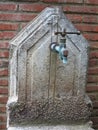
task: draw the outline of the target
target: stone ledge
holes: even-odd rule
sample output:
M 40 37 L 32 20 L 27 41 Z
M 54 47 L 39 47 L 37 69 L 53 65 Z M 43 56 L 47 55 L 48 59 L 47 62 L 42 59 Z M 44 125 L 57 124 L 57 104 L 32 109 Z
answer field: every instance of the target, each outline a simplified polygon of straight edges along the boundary
M 46 125 L 48 126 L 43 125 L 33 126 L 17 126 L 13 127 L 13 126 L 8 128 L 8 130 L 93 130 L 95 129 L 91 128 L 91 123 L 92 125 L 91 121 L 90 123 L 78 125 L 75 124 L 71 125 L 73 124 L 69 125 L 70 124 L 66 125 L 68 124 L 64 125 L 50 126 Z
M 44 125 L 46 124 L 32 125 L 25 126 L 23 125 L 24 126 L 20 125 L 22 126 L 17 125 L 9 127 L 8 128 L 7 130 L 94 130 L 92 127 L 91 129 L 92 125 L 92 121 L 89 121 L 89 122 L 78 124 L 80 123 L 76 124 L 78 123 L 73 124 L 75 123 L 71 124 L 73 123 L 68 123 L 60 125 Z

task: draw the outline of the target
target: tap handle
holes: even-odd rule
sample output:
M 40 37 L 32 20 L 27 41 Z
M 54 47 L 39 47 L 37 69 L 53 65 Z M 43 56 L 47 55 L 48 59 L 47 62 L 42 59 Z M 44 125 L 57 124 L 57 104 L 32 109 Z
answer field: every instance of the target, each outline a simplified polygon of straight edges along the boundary
M 68 50 L 65 50 L 63 53 L 64 57 L 67 57 L 68 55 Z

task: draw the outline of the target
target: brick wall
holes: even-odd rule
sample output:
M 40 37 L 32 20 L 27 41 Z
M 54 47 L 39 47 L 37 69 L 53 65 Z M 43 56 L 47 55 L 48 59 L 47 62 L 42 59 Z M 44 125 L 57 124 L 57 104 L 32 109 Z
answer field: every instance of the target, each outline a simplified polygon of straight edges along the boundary
M 91 118 L 93 120 L 94 124 L 94 128 L 98 129 L 98 42 L 98 0 L 0 0 L 0 130 L 5 130 L 6 128 L 6 108 L 5 106 L 7 101 L 8 93 L 8 67 L 9 47 L 9 40 L 13 38 L 22 28 L 23 27 L 30 21 L 42 10 L 46 7 L 49 6 L 54 5 L 58 5 L 58 6 L 62 5 L 65 12 L 67 16 L 73 23 L 83 34 L 89 42 L 90 44 L 90 56 L 89 60 L 88 77 L 87 91 L 91 98 L 93 102 L 94 109 Z

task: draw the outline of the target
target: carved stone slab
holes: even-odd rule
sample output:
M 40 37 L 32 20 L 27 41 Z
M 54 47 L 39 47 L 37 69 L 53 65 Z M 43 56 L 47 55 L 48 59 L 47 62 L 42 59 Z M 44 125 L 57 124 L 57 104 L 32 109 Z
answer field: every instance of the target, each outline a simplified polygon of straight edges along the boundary
M 66 42 L 67 48 L 69 52 L 68 59 L 68 64 L 63 64 L 59 57 L 56 53 L 50 51 L 49 47 L 52 42 L 57 40 L 57 38 L 54 34 L 58 27 L 58 31 L 64 28 L 68 31 L 74 32 L 78 30 L 72 25 L 72 24 L 65 16 L 61 10 L 57 8 L 47 8 L 32 21 L 10 42 L 10 66 L 9 70 L 10 74 L 9 85 L 9 99 L 7 104 L 8 114 L 8 128 L 10 124 L 11 125 L 24 124 L 24 125 L 29 124 L 46 124 L 44 123 L 52 124 L 56 124 L 68 122 L 83 122 L 88 121 L 89 115 L 90 117 L 91 102 L 85 92 L 86 80 L 87 73 L 88 57 L 88 43 L 82 35 L 75 35 L 77 34 L 70 35 L 66 35 Z M 58 43 L 60 39 L 60 35 L 58 41 Z

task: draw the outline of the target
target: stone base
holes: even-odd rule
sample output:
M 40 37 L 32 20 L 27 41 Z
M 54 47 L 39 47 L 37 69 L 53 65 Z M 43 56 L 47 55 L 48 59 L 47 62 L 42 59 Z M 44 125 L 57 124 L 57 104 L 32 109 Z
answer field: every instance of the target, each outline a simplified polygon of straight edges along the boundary
M 75 122 L 88 121 L 91 114 L 91 110 L 92 108 L 90 104 L 89 104 L 90 106 L 86 105 L 88 104 L 85 100 L 83 96 L 70 96 L 72 95 L 61 98 L 55 98 L 55 100 L 51 99 L 41 100 L 37 100 L 32 102 L 24 103 L 24 102 L 22 103 L 18 102 L 14 104 L 10 104 L 8 110 L 9 108 L 10 113 L 9 118 L 9 124 L 12 125 L 16 124 L 21 125 L 26 124 L 31 125 L 36 124 L 40 124 L 51 123 L 52 125 L 57 124 L 61 124 L 61 123 L 65 124 L 65 123 L 74 121 Z
M 8 128 L 7 130 L 93 130 L 95 129 L 91 128 L 91 124 L 92 124 L 90 121 L 89 123 L 83 124 L 77 124 L 79 125 L 75 124 L 70 124 L 72 125 L 68 124 L 69 125 L 65 124 L 67 125 L 61 125 L 51 126 L 45 125 L 31 126 L 17 126 L 13 127 L 13 126 Z

